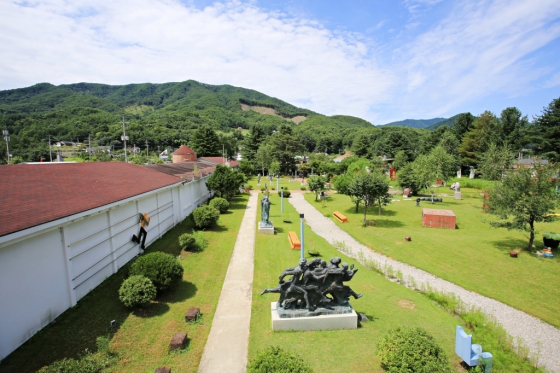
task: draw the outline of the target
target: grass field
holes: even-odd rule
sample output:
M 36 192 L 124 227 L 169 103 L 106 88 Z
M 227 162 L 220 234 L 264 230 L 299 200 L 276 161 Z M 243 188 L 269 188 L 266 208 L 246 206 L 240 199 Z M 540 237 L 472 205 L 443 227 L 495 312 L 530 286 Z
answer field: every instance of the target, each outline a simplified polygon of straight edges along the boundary
M 306 194 L 305 198 L 358 241 L 375 251 L 395 259 L 412 265 L 475 292 L 498 300 L 539 318 L 555 326 L 560 327 L 560 256 L 557 251 L 554 259 L 537 258 L 529 252 L 523 250 L 516 259 L 508 257 L 511 250 L 527 248 L 528 233 L 491 228 L 488 223 L 493 217 L 482 213 L 480 199 L 470 197 L 457 202 L 451 197 L 444 197 L 444 203 L 421 202 L 421 207 L 416 207 L 416 201 L 404 201 L 402 196 L 394 196 L 396 201 L 383 209 L 382 217 L 378 215 L 377 208 L 368 209 L 368 220 L 375 220 L 375 226 L 362 227 L 363 207 L 357 214 L 349 196 L 331 194 L 325 202 L 315 202 L 313 194 Z M 458 229 L 452 230 L 421 227 L 422 208 L 448 209 L 453 211 L 457 217 Z M 560 221 L 552 223 L 542 223 L 535 225 L 538 232 L 534 243 L 542 248 L 542 233 L 549 231 L 560 232 Z M 349 223 L 341 224 L 332 217 L 332 211 L 340 211 L 348 217 Z M 404 236 L 412 236 L 412 242 L 405 242 Z
M 181 257 L 181 263 L 185 270 L 183 280 L 158 297 L 154 303 L 143 309 L 130 310 L 124 307 L 118 299 L 117 291 L 126 275 L 127 266 L 112 276 L 57 319 L 56 324 L 46 327 L 0 363 L 0 372 L 34 372 L 39 368 L 66 357 L 77 357 L 87 349 L 95 351 L 95 337 L 111 334 L 110 348 L 119 355 L 116 365 L 111 367 L 110 372 L 153 372 L 158 366 L 168 366 L 175 372 L 196 372 L 205 345 L 242 218 L 249 195 L 235 197 L 231 203 L 229 212 L 220 216 L 218 226 L 203 233 L 209 244 L 204 251 L 195 253 L 181 251 L 178 245 L 178 235 L 192 231 L 192 220 L 188 218 L 147 248 L 147 252 L 162 251 Z M 168 353 L 168 348 L 172 335 L 179 331 L 187 331 L 189 339 L 187 347 L 179 353 Z M 186 311 L 192 306 L 199 307 L 203 316 L 201 321 L 194 324 L 185 324 L 184 317 Z M 117 320 L 118 326 L 114 331 L 110 326 L 110 320 Z
M 277 180 L 274 176 L 271 183 L 268 177 L 261 177 L 261 183 L 259 187 L 257 184 L 259 179 L 255 176 L 252 176 L 246 184 L 247 185 L 251 185 L 254 190 L 259 190 L 265 186 L 265 182 L 269 190 L 275 194 L 279 189 L 276 188 L 277 184 Z M 279 181 L 279 188 L 283 187 L 289 190 L 301 190 L 301 178 L 298 178 L 293 181 L 290 177 L 282 176 Z M 307 177 L 305 180 L 305 187 L 307 187 Z M 275 188 L 274 192 L 271 188 Z
M 390 281 L 375 272 L 369 270 L 337 251 L 323 239 L 317 236 L 307 227 L 305 233 L 305 248 L 319 251 L 324 259 L 337 257 L 350 264 L 354 263 L 359 270 L 353 280 L 348 283 L 356 292 L 363 293 L 363 297 L 351 302 L 356 311 L 366 314 L 370 321 L 362 323 L 361 327 L 356 330 L 291 332 L 271 332 L 270 303 L 278 300 L 278 294 L 259 295 L 264 288 L 276 287 L 278 278 L 285 268 L 296 266 L 300 255 L 299 251 L 290 249 L 287 233 L 293 230 L 299 235 L 299 216 L 290 203 L 285 203 L 285 214 L 280 214 L 279 197 L 271 194 L 271 218 L 278 233 L 274 235 L 256 235 L 255 264 L 249 352 L 249 358 L 253 357 L 259 350 L 271 345 L 276 345 L 297 351 L 311 366 L 315 372 L 383 372 L 375 354 L 377 340 L 391 329 L 399 325 L 423 327 L 431 333 L 446 352 L 454 368 L 461 370 L 459 358 L 454 354 L 455 325 L 460 324 L 460 320 L 446 312 L 434 302 L 421 294 Z M 284 218 L 289 218 L 293 223 L 282 223 Z

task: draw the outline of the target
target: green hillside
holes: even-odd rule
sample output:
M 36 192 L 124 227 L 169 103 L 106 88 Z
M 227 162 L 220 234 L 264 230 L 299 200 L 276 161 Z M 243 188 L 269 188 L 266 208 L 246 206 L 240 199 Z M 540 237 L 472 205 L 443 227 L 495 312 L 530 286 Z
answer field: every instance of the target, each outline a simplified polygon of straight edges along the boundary
M 426 128 L 426 129 L 431 130 L 435 130 L 438 128 L 443 126 L 452 127 L 455 121 L 460 114 L 458 114 L 449 118 L 435 123 L 427 127 Z
M 444 121 L 447 119 L 445 118 L 434 118 L 432 119 L 419 120 L 415 119 L 407 119 L 400 121 L 393 122 L 385 124 L 384 126 L 403 126 L 413 128 L 418 128 L 420 129 L 429 127 L 439 122 Z
M 327 117 L 306 109 L 300 108 L 278 99 L 253 90 L 227 85 L 210 85 L 189 80 L 184 82 L 157 84 L 146 83 L 142 84 L 112 85 L 89 83 L 80 83 L 56 86 L 49 83 L 42 83 L 19 89 L 0 91 L 0 128 L 7 128 L 11 135 L 10 152 L 24 161 L 37 161 L 42 157 L 46 159 L 49 152 L 48 142 L 50 137 L 52 141 L 82 141 L 89 137 L 93 145 L 110 146 L 117 150 L 124 148 L 121 141 L 122 129 L 120 122 L 124 116 L 127 123 L 126 131 L 131 145 L 136 144 L 148 145 L 151 149 L 173 147 L 188 143 L 194 133 L 199 127 L 209 126 L 219 133 L 228 153 L 233 155 L 244 136 L 238 128 L 249 129 L 258 123 L 268 135 L 284 125 L 293 127 L 297 135 L 306 137 L 306 147 L 309 152 L 327 148 L 329 152 L 337 152 L 344 147 L 343 138 L 348 136 L 351 128 L 374 129 L 371 123 L 359 118 L 341 115 Z M 6 158 L 0 155 L 0 162 Z M 297 125 L 291 118 L 296 118 Z M 346 143 L 351 143 L 351 136 Z

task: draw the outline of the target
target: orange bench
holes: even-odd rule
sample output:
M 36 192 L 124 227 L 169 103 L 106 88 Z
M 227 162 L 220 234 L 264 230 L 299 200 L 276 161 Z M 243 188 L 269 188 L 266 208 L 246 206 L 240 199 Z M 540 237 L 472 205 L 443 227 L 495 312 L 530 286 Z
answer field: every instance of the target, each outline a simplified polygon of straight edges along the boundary
M 290 242 L 291 247 L 293 250 L 302 248 L 301 247 L 301 243 L 296 233 L 297 232 L 291 231 L 288 233 L 288 237 Z
M 335 211 L 333 214 L 334 217 L 342 223 L 347 222 L 349 222 L 348 221 L 347 217 L 340 213 L 341 212 Z

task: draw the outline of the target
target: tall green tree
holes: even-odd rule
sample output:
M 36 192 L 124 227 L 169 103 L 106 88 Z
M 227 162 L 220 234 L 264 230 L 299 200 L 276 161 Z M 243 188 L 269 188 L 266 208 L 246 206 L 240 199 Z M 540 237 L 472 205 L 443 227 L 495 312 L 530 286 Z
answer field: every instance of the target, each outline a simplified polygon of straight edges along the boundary
M 478 162 L 478 156 L 485 152 L 490 144 L 493 143 L 500 144 L 503 140 L 503 133 L 501 130 L 501 125 L 497 117 L 491 111 L 485 111 L 478 117 L 474 121 L 470 130 L 466 133 L 464 135 L 459 149 L 462 157 L 461 163 L 465 165 L 476 166 Z
M 488 212 L 498 217 L 500 221 L 490 222 L 491 226 L 524 231 L 529 233 L 528 251 L 532 249 L 535 235 L 535 223 L 552 221 L 554 211 L 559 201 L 554 199 L 554 185 L 550 180 L 557 171 L 557 167 L 550 165 L 542 165 L 535 161 L 534 169 L 524 168 L 508 172 L 506 177 L 501 182 L 497 183 L 495 188 L 489 192 L 489 198 L 487 202 L 489 207 Z
M 483 178 L 491 180 L 501 180 L 506 171 L 510 169 L 513 163 L 514 155 L 510 150 L 510 148 L 506 145 L 499 146 L 493 143 L 492 142 L 486 152 L 481 155 L 478 170 Z
M 204 125 L 196 130 L 193 134 L 189 142 L 189 146 L 196 152 L 198 157 L 209 156 L 217 156 L 221 155 L 223 150 L 222 145 L 218 136 L 214 129 L 209 126 Z
M 371 138 L 368 134 L 362 133 L 355 138 L 352 146 L 352 150 L 356 156 L 361 157 L 367 157 L 371 152 L 372 142 Z
M 305 149 L 303 144 L 298 137 L 293 134 L 291 128 L 287 126 L 282 126 L 279 132 L 271 136 L 269 142 L 273 149 L 273 153 L 274 159 L 280 163 L 281 169 L 284 174 L 290 174 L 295 168 L 295 155 L 302 155 Z
M 317 201 L 319 193 L 325 190 L 325 185 L 326 179 L 321 176 L 316 175 L 309 177 L 307 181 L 309 190 L 315 193 L 315 200 Z
M 215 170 L 208 179 L 206 183 L 208 189 L 216 192 L 221 198 L 231 199 L 237 192 L 239 188 L 245 181 L 244 175 L 240 172 L 224 165 L 217 165 Z
M 469 132 L 472 128 L 475 117 L 469 112 L 465 113 L 460 113 L 453 125 L 453 131 L 459 140 L 461 141 L 465 133 Z
M 503 144 L 507 145 L 512 151 L 519 151 L 527 141 L 526 137 L 529 126 L 529 122 L 527 116 L 523 116 L 521 112 L 515 107 L 508 107 L 501 112 L 500 118 L 502 129 Z
M 248 134 L 243 142 L 241 151 L 243 158 L 251 162 L 255 162 L 256 156 L 258 149 L 267 137 L 266 131 L 262 125 L 256 122 L 251 128 Z
M 255 163 L 257 164 L 258 168 L 260 168 L 264 177 L 265 174 L 265 169 L 269 170 L 271 164 L 274 160 L 273 155 L 274 149 L 271 145 L 264 143 L 258 148 L 255 159 Z
M 544 157 L 550 160 L 557 162 L 560 160 L 560 97 L 552 101 L 547 107 L 543 109 L 542 114 L 534 119 L 534 127 L 532 132 L 532 138 L 541 148 L 539 153 Z
M 348 187 L 348 192 L 354 202 L 358 207 L 360 203 L 364 203 L 364 208 L 363 225 L 366 226 L 367 222 L 367 208 L 379 202 L 380 214 L 381 212 L 381 205 L 389 203 L 390 197 L 388 193 L 389 185 L 384 175 L 376 172 L 368 173 L 364 173 L 356 174 L 353 178 Z

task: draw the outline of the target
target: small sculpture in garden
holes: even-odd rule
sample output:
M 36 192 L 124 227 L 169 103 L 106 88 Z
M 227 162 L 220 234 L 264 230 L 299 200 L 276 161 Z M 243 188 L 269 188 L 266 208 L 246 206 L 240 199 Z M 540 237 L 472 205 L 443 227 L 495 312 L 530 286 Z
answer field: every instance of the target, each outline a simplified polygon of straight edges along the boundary
M 460 190 L 460 183 L 458 182 L 453 183 L 450 187 L 450 189 L 455 190 L 457 192 L 461 191 Z
M 309 262 L 302 258 L 296 267 L 286 269 L 279 277 L 279 285 L 275 288 L 266 289 L 260 294 L 273 293 L 279 293 L 278 310 L 281 317 L 315 316 L 323 314 L 344 313 L 352 313 L 352 308 L 349 303 L 349 299 L 352 295 L 356 300 L 362 296 L 343 283 L 351 280 L 357 271 L 353 265 L 349 266 L 345 262 L 340 266 L 341 258 L 332 258 L 329 265 L 319 257 Z M 292 276 L 289 280 L 284 281 L 285 276 Z
M 272 224 L 269 220 L 270 202 L 269 198 L 266 194 L 262 199 L 261 202 L 261 206 L 262 210 L 261 215 L 261 222 L 260 226 L 263 227 L 270 227 L 273 225 Z

